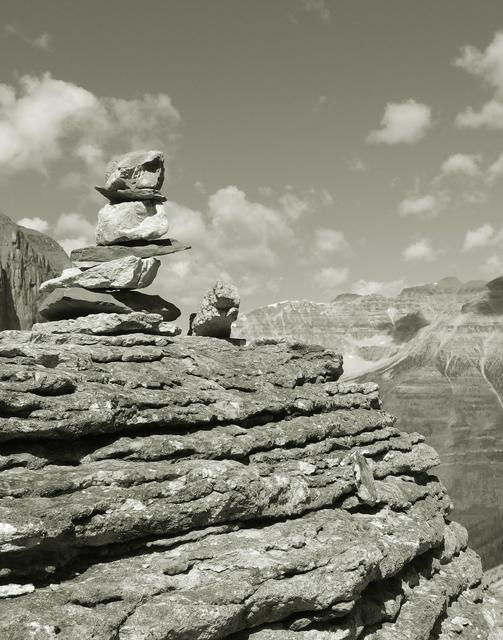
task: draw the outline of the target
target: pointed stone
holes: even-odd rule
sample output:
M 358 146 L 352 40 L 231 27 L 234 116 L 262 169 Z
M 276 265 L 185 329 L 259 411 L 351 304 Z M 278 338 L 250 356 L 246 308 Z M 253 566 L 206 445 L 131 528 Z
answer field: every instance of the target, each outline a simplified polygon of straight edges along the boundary
M 100 264 L 83 271 L 78 268 L 64 270 L 61 276 L 42 283 L 40 287 L 40 292 L 48 293 L 58 288 L 75 287 L 82 287 L 88 289 L 137 289 L 149 286 L 153 282 L 161 262 L 154 258 L 141 259 L 132 255 L 127 257 Z
M 149 241 L 161 238 L 167 234 L 169 227 L 168 217 L 164 208 L 161 204 L 154 204 L 150 202 L 136 201 L 132 202 L 123 202 L 116 204 L 108 204 L 99 211 L 96 238 L 97 245 L 111 245 L 140 240 Z
M 170 254 L 186 250 L 192 247 L 182 244 L 176 240 L 167 238 L 165 239 L 159 239 L 152 243 L 137 245 L 121 245 L 93 246 L 76 249 L 72 251 L 70 255 L 73 262 L 96 263 L 105 262 L 125 257 L 131 255 L 143 258 Z

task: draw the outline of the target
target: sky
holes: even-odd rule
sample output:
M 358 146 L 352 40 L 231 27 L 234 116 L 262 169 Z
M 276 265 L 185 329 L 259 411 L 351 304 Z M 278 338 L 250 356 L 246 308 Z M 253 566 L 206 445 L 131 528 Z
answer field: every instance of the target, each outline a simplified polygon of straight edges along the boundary
M 146 147 L 165 151 L 167 170 L 164 186 L 172 236 L 193 249 L 163 258 L 156 282 L 145 292 L 159 293 L 189 313 L 216 279 L 232 280 L 240 290 L 243 311 L 284 299 L 330 300 L 342 292 L 395 294 L 403 287 L 455 276 L 465 281 L 503 275 L 503 4 L 498 0 L 208 0 L 85 0 L 3 0 L 0 33 L 0 210 L 16 221 L 51 234 L 67 250 L 93 244 L 97 213 L 106 202 L 92 187 L 102 184 L 105 164 L 115 154 Z

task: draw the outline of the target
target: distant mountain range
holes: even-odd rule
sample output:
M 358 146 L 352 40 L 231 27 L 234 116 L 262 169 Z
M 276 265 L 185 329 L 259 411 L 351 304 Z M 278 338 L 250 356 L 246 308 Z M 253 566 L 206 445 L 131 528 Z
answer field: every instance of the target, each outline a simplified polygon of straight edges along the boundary
M 63 269 L 71 266 L 70 260 L 60 245 L 50 237 L 40 232 L 17 225 L 7 216 L 0 212 L 0 330 L 11 329 L 29 329 L 37 318 L 37 301 L 39 285 L 45 280 L 59 275 Z
M 404 289 L 396 298 L 343 294 L 330 303 L 318 303 L 307 301 L 285 301 L 254 310 L 240 317 L 232 335 L 245 338 L 281 337 L 324 345 L 344 353 L 345 379 L 372 380 L 380 384 L 384 407 L 398 417 L 401 428 L 422 433 L 441 455 L 442 463 L 439 473 L 453 499 L 456 517 L 469 529 L 472 545 L 482 556 L 487 568 L 503 562 L 503 276 L 490 282 L 474 281 L 463 284 L 457 278 L 446 278 L 435 283 Z

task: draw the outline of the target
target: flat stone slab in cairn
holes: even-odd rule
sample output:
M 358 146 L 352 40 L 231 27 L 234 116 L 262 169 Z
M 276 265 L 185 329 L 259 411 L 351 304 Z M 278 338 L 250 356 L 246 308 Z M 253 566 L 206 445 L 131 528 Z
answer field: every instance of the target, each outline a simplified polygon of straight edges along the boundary
M 146 201 L 135 201 L 131 202 L 123 202 L 116 204 L 108 204 L 99 211 L 96 233 L 96 245 L 111 245 L 140 240 L 148 241 L 161 238 L 167 234 L 169 227 L 168 217 L 162 204 L 157 204 Z
M 149 286 L 153 282 L 161 262 L 153 257 L 144 259 L 133 256 L 126 257 L 99 264 L 84 271 L 76 267 L 64 270 L 61 276 L 47 281 L 41 284 L 40 291 L 48 293 L 58 288 L 75 287 L 81 287 L 89 289 L 137 289 Z
M 172 321 L 180 316 L 180 310 L 173 304 L 156 295 L 150 295 L 128 290 L 106 292 L 86 290 L 80 287 L 54 289 L 39 305 L 39 315 L 47 321 L 75 318 L 92 314 L 105 313 L 113 313 L 126 314 L 136 310 L 149 313 L 158 313 L 166 321 Z
M 164 180 L 164 156 L 161 151 L 153 150 L 147 150 L 145 151 L 134 151 L 118 157 L 114 158 L 108 165 L 105 172 L 105 188 L 108 190 L 116 190 L 129 189 L 134 190 L 149 189 L 153 189 L 157 190 L 161 188 Z
M 144 258 L 170 254 L 190 249 L 190 246 L 182 244 L 174 239 L 164 238 L 166 239 L 158 239 L 154 242 L 138 245 L 122 245 L 92 246 L 76 249 L 71 252 L 70 257 L 73 262 L 93 262 L 98 263 L 105 262 L 132 255 Z
M 180 334 L 181 329 L 170 323 L 164 322 L 162 316 L 158 314 L 137 312 L 128 314 L 106 313 L 94 314 L 73 319 L 33 324 L 32 333 L 64 334 L 73 333 L 97 335 L 115 335 L 131 333 L 151 333 L 172 336 Z
M 110 200 L 111 203 L 115 203 L 127 201 L 144 200 L 148 200 L 158 202 L 163 202 L 168 199 L 159 191 L 155 189 L 121 189 L 119 190 L 107 189 L 103 187 L 95 186 L 95 189 L 101 194 Z

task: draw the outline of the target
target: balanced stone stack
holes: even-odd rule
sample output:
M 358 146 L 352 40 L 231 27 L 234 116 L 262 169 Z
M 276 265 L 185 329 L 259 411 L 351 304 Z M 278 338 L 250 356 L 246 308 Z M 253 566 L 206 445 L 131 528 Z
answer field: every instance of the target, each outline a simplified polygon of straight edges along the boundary
M 163 203 L 166 199 L 160 191 L 164 178 L 163 154 L 159 151 L 134 151 L 111 161 L 106 170 L 104 187 L 96 187 L 110 202 L 99 211 L 95 245 L 73 250 L 71 256 L 74 266 L 64 271 L 61 276 L 42 283 L 40 293 L 46 295 L 39 307 L 39 314 L 47 324 L 45 330 L 80 326 L 93 327 L 93 322 L 97 325 L 115 326 L 117 330 L 126 323 L 130 330 L 137 322 L 143 331 L 148 325 L 152 332 L 179 331 L 172 327 L 161 326 L 176 319 L 181 311 L 173 304 L 157 296 L 143 294 L 136 291 L 150 285 L 156 277 L 160 264 L 158 257 L 190 248 L 168 237 L 169 222 Z M 117 319 L 102 317 L 102 314 L 135 315 L 127 319 L 122 317 Z M 155 317 L 145 319 L 141 314 Z

